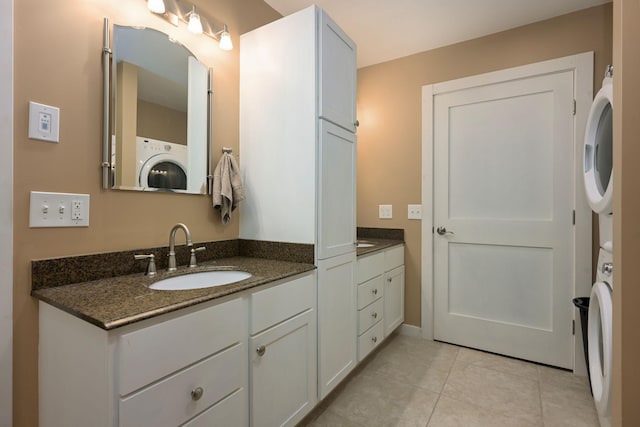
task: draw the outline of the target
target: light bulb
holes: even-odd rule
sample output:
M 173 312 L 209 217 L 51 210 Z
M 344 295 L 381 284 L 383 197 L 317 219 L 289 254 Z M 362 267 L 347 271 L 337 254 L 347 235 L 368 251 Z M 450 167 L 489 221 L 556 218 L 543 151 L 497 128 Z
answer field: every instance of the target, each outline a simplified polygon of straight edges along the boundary
M 228 51 L 233 49 L 233 46 L 231 38 L 226 25 L 224 25 L 224 28 L 221 34 L 220 33 L 220 38 L 219 45 L 222 50 Z
M 195 34 L 201 34 L 203 31 L 203 29 L 199 14 L 196 11 L 195 5 L 189 15 L 189 21 L 187 27 L 189 31 Z
M 163 0 L 147 0 L 147 6 L 150 11 L 157 14 L 164 14 L 166 10 L 165 5 Z

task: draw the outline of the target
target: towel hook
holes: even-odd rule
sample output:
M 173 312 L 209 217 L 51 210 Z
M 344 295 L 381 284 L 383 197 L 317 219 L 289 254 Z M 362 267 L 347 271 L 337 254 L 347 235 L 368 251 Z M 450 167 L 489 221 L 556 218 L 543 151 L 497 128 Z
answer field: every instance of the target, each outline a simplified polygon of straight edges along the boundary
M 223 147 L 222 150 L 223 153 L 229 153 L 229 154 L 233 153 L 233 149 L 228 147 Z

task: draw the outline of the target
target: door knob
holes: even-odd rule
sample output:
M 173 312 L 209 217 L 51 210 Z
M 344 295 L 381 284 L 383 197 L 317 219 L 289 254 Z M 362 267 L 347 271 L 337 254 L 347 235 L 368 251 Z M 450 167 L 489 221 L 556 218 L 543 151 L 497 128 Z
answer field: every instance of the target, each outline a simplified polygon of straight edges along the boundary
M 441 226 L 436 229 L 436 230 L 439 235 L 453 234 L 455 233 L 451 231 L 447 231 L 445 227 L 441 227 Z

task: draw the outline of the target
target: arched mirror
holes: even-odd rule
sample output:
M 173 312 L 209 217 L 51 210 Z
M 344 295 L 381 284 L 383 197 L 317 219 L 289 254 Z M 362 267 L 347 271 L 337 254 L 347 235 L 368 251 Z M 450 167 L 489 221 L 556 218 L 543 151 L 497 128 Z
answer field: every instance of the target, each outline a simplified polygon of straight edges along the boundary
M 109 68 L 105 66 L 105 71 L 108 75 L 108 91 L 105 95 L 109 102 L 105 116 L 105 126 L 107 130 L 108 161 L 103 161 L 103 168 L 109 167 L 107 187 L 123 190 L 180 192 L 194 194 L 206 194 L 209 163 L 209 124 L 211 73 L 187 48 L 160 31 L 150 28 L 113 25 L 112 36 L 113 46 Z M 105 19 L 105 52 L 108 52 L 109 24 Z

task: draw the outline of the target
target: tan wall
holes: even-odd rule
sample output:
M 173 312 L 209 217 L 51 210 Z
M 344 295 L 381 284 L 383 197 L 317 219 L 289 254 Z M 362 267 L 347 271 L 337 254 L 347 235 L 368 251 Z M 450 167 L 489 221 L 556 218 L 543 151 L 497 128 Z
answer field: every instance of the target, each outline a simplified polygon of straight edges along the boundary
M 226 227 L 220 225 L 219 215 L 214 214 L 207 196 L 113 191 L 102 191 L 101 186 L 101 131 L 102 127 L 101 58 L 103 17 L 110 17 L 113 23 L 152 26 L 172 34 L 187 45 L 205 63 L 214 67 L 214 151 L 217 162 L 222 145 L 238 148 L 238 35 L 280 17 L 261 0 L 194 0 L 200 11 L 228 25 L 237 48 L 230 52 L 221 51 L 210 38 L 189 35 L 183 27 L 176 29 L 148 12 L 142 0 L 92 0 L 82 1 L 50 0 L 44 8 L 41 0 L 15 0 L 15 87 L 14 110 L 15 119 L 14 204 L 14 426 L 38 426 L 37 350 L 38 334 L 37 302 L 30 296 L 30 261 L 34 259 L 167 245 L 170 227 L 177 222 L 184 222 L 189 226 L 196 241 L 235 239 L 239 233 L 237 220 Z M 90 227 L 71 229 L 28 229 L 29 194 L 31 190 L 87 193 L 91 195 Z M 60 107 L 60 143 L 56 145 L 27 139 L 28 104 L 30 100 Z
M 611 63 L 612 29 L 612 6 L 608 4 L 466 42 L 414 55 L 358 70 L 358 118 L 361 124 L 358 130 L 358 225 L 365 227 L 392 227 L 405 229 L 406 251 L 405 259 L 406 265 L 405 322 L 412 325 L 420 326 L 421 236 L 421 221 L 407 220 L 407 204 L 421 203 L 421 86 L 588 51 L 595 51 L 595 76 L 599 86 L 605 65 Z M 393 204 L 393 217 L 391 221 L 377 219 L 379 204 Z M 423 210 L 431 210 L 430 201 L 423 201 Z
M 640 2 L 633 0 L 614 0 L 614 31 L 613 52 L 614 74 L 614 182 L 614 269 L 615 279 L 613 295 L 614 303 L 613 311 L 614 315 L 613 326 L 614 341 L 613 354 L 613 389 L 612 426 L 640 426 L 640 407 L 638 401 L 640 378 L 640 311 L 638 304 L 640 297 L 638 262 L 640 257 L 640 202 L 638 191 L 640 180 L 640 169 L 638 165 L 640 158 L 640 121 L 637 116 L 640 109 L 640 29 Z
M 187 113 L 169 108 L 162 105 L 141 100 L 137 101 L 137 135 L 178 144 L 187 145 Z

